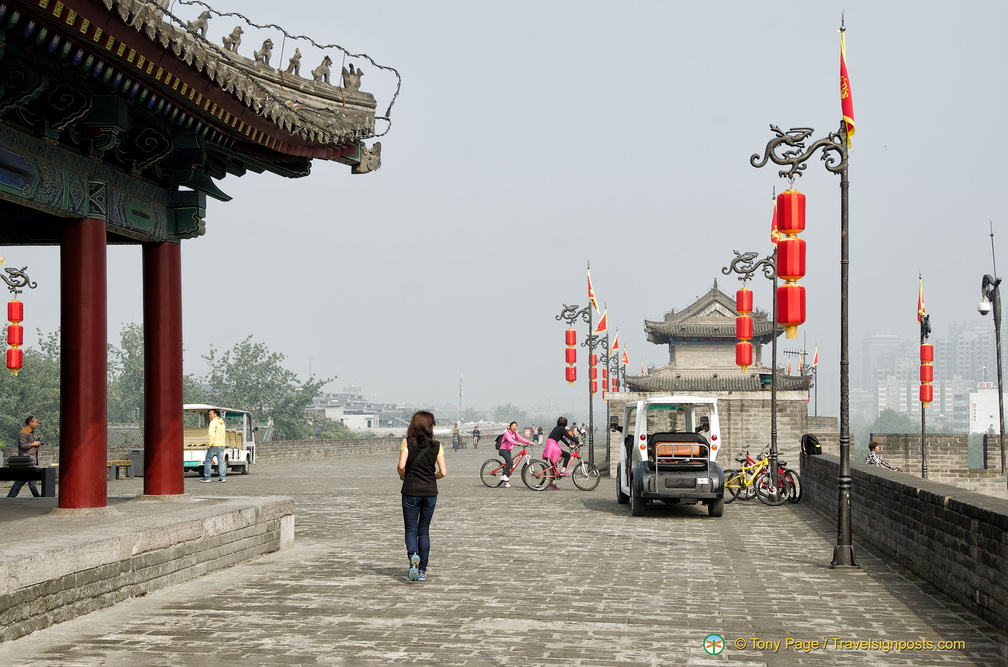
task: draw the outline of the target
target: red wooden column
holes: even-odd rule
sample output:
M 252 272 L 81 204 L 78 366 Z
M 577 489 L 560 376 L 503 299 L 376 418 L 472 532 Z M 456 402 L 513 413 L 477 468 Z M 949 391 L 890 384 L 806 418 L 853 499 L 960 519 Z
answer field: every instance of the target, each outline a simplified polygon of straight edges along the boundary
M 61 429 L 59 460 L 59 508 L 98 508 L 107 506 L 107 286 L 106 226 L 104 220 L 86 219 L 66 221 L 61 238 Z
M 184 493 L 182 400 L 183 390 L 183 366 L 181 268 L 181 249 L 179 243 L 143 243 L 143 303 L 145 379 L 144 451 L 145 455 L 144 490 L 145 495 L 168 495 Z

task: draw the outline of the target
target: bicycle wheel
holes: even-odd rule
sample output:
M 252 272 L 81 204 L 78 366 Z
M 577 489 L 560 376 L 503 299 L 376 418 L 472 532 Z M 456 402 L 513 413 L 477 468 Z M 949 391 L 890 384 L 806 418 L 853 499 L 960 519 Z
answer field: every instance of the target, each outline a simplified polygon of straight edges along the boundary
M 737 497 L 741 489 L 742 480 L 740 471 L 734 470 L 729 470 L 724 472 L 724 502 L 728 504 L 734 501 Z
M 539 491 L 545 490 L 552 480 L 550 473 L 551 467 L 546 461 L 531 459 L 522 471 L 522 481 L 529 489 Z
M 502 484 L 502 477 L 504 472 L 505 464 L 503 460 L 491 458 L 484 462 L 480 470 L 480 479 L 487 487 L 496 488 Z
M 779 506 L 787 502 L 790 492 L 791 486 L 782 474 L 778 473 L 774 474 L 764 471 L 754 480 L 753 484 L 756 496 L 760 501 L 769 506 Z
M 794 504 L 800 502 L 801 498 L 801 486 L 799 474 L 791 469 L 785 468 L 785 478 L 792 486 L 791 492 L 788 498 L 788 502 Z
M 594 464 L 583 461 L 575 466 L 571 474 L 571 478 L 576 487 L 584 491 L 592 491 L 600 484 L 600 472 Z

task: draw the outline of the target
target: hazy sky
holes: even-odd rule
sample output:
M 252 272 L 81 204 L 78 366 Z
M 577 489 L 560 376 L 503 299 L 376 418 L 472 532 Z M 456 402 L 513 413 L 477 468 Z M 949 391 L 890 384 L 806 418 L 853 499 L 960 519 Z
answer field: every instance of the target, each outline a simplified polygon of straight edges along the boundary
M 731 1 L 687 2 L 377 2 L 217 0 L 213 6 L 368 55 L 400 71 L 403 81 L 378 173 L 356 176 L 340 164 L 315 162 L 310 177 L 294 180 L 252 173 L 218 182 L 233 202 L 208 201 L 206 236 L 183 242 L 185 370 L 202 374 L 208 347 L 228 348 L 249 334 L 288 356 L 288 365 L 301 375 L 338 376 L 328 390 L 355 384 L 378 399 L 416 404 L 458 403 L 458 375 L 465 377 L 464 405 L 582 405 L 586 389 L 564 382 L 562 304 L 586 304 L 585 265 L 590 259 L 596 292 L 629 352 L 632 370 L 667 363 L 667 349 L 646 342 L 642 321 L 685 307 L 717 281 L 731 295 L 738 281 L 719 272 L 739 249 L 768 254 L 772 188 L 785 189 L 774 168 L 748 165 L 772 136 L 768 125 L 814 127 L 816 139 L 840 127 L 838 66 L 840 11 L 846 10 L 847 52 L 857 125 L 850 165 L 850 338 L 853 365 L 863 336 L 875 331 L 916 338 L 917 271 L 922 271 L 927 305 L 937 336 L 953 321 L 976 317 L 981 276 L 991 270 L 990 219 L 1000 252 L 1008 251 L 1008 226 L 1000 194 L 1008 175 L 999 144 L 1005 108 L 1008 6 L 1005 2 Z M 814 160 L 796 186 L 808 195 L 808 321 L 800 334 L 820 352 L 820 414 L 837 413 L 839 353 L 839 179 Z M 25 295 L 27 344 L 59 325 L 59 265 L 57 248 L 4 248 L 9 267 L 27 265 L 39 288 Z M 121 322 L 141 322 L 140 249 L 109 249 L 109 340 L 117 341 Z M 358 61 L 365 71 L 362 86 L 387 107 L 394 78 Z M 281 38 L 246 27 L 241 53 L 248 56 L 270 35 L 277 65 Z M 208 36 L 216 42 L 239 21 L 215 17 Z M 756 306 L 770 309 L 770 282 L 757 278 Z M 308 70 L 318 64 L 322 54 L 300 45 Z M 186 18 L 199 12 L 175 3 L 173 10 Z

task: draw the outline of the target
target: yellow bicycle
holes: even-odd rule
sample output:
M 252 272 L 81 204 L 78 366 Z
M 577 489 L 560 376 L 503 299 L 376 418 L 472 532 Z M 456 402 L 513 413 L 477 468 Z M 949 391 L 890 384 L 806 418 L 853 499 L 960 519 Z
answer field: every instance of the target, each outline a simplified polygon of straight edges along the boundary
M 725 473 L 725 503 L 729 503 L 738 498 L 749 500 L 756 497 L 765 504 L 773 506 L 781 505 L 793 498 L 797 500 L 800 492 L 794 474 L 789 471 L 779 462 L 777 473 L 772 475 L 769 470 L 769 458 L 764 452 L 757 461 L 748 456 L 748 450 L 744 450 L 736 459 L 741 465 L 741 470 L 730 470 Z

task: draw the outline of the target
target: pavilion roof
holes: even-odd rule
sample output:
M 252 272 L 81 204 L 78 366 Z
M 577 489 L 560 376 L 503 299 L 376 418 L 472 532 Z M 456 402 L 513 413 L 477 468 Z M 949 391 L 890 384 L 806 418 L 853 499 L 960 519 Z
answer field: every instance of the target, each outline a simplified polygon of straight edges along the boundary
M 672 310 L 666 313 L 664 319 L 659 321 L 645 320 L 645 330 L 649 341 L 656 344 L 674 344 L 678 342 L 700 339 L 735 340 L 735 319 L 737 315 L 734 298 L 719 290 L 716 279 L 711 289 L 681 311 Z M 754 333 L 753 343 L 765 344 L 769 341 L 774 329 L 766 311 L 757 310 L 752 313 Z
M 754 372 L 754 368 L 750 366 L 750 372 L 746 373 L 739 372 L 704 374 L 651 374 L 643 376 L 627 376 L 624 382 L 629 391 L 660 392 L 674 392 L 678 393 L 691 392 L 732 391 L 761 391 L 763 387 L 761 376 L 769 373 L 769 368 L 764 369 L 766 373 Z M 778 391 L 803 391 L 809 389 L 809 379 L 804 377 L 779 374 L 777 378 Z

